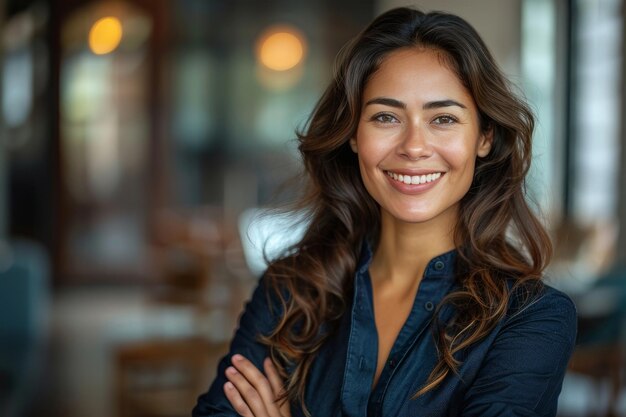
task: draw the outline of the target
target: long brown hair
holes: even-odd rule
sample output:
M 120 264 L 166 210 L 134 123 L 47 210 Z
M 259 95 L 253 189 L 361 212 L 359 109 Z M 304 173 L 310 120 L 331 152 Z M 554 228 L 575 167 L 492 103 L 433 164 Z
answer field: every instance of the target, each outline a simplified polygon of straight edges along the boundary
M 466 21 L 454 15 L 440 12 L 425 13 L 410 8 L 396 8 L 379 16 L 343 50 L 339 58 L 334 78 L 315 108 L 304 132 L 298 134 L 299 146 L 308 180 L 306 191 L 296 206 L 306 210 L 309 223 L 303 238 L 282 257 L 269 265 L 265 276 L 282 303 L 281 314 L 273 332 L 260 338 L 269 347 L 272 359 L 286 379 L 284 399 L 301 404 L 306 413 L 304 401 L 307 375 L 320 347 L 333 332 L 341 316 L 346 313 L 346 300 L 351 297 L 354 276 L 362 243 L 367 240 L 376 244 L 380 231 L 380 214 L 378 205 L 367 192 L 360 177 L 357 158 L 347 142 L 355 133 L 360 115 L 363 90 L 368 80 L 389 53 L 400 48 L 427 47 L 440 51 L 474 99 L 479 112 L 481 129 L 494 131 L 492 149 L 486 157 L 477 159 L 473 183 L 461 202 L 460 215 L 455 231 L 458 290 L 446 296 L 434 314 L 439 317 L 443 305 L 453 305 L 455 313 L 453 319 L 444 324 L 435 318 L 434 334 L 440 358 L 425 384 L 414 396 L 420 395 L 434 389 L 460 365 L 456 353 L 482 339 L 506 314 L 512 287 L 508 284 L 538 288 L 541 274 L 551 254 L 550 238 L 525 201 L 525 178 L 531 161 L 531 140 L 534 124 L 533 115 L 524 102 L 517 97 L 478 34 Z

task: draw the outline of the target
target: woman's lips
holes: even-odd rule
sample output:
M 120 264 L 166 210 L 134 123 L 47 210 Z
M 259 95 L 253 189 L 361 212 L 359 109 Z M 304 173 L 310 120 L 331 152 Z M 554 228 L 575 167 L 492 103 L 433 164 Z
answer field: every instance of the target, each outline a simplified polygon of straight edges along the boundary
M 384 171 L 388 176 L 394 180 L 408 185 L 409 184 L 417 185 L 422 184 L 426 184 L 435 181 L 440 178 L 443 173 L 441 172 L 433 172 L 425 174 L 418 175 L 400 174 L 390 171 Z
M 391 185 L 400 192 L 407 194 L 418 194 L 433 188 L 445 174 L 445 172 L 434 171 L 427 173 L 422 173 L 418 175 L 411 175 L 405 172 L 404 174 L 391 171 L 384 171 Z

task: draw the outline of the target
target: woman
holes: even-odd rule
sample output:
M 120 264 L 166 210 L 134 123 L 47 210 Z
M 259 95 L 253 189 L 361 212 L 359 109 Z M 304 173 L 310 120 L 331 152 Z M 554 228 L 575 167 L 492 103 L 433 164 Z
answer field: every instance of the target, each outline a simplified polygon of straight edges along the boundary
M 311 185 L 300 206 L 308 209 L 310 223 L 302 240 L 280 259 L 271 263 L 243 314 L 228 355 L 221 362 L 216 380 L 194 409 L 194 416 L 414 416 L 554 416 L 564 372 L 575 341 L 575 309 L 569 298 L 540 282 L 541 274 L 552 252 L 549 237 L 524 200 L 524 180 L 530 164 L 533 117 L 526 105 L 515 96 L 478 34 L 461 18 L 443 13 L 425 13 L 401 7 L 382 14 L 346 49 L 334 79 L 313 112 L 306 133 L 299 135 L 300 148 Z

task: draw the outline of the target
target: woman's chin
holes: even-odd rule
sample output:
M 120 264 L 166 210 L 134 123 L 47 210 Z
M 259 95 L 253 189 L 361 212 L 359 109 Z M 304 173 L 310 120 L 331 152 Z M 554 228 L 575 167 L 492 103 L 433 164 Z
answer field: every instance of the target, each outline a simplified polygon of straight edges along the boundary
M 417 224 L 426 225 L 431 223 L 440 225 L 445 224 L 451 224 L 455 222 L 458 211 L 450 207 L 446 209 L 442 209 L 434 207 L 401 207 L 396 207 L 389 210 L 382 209 L 382 216 L 392 221 L 410 224 Z

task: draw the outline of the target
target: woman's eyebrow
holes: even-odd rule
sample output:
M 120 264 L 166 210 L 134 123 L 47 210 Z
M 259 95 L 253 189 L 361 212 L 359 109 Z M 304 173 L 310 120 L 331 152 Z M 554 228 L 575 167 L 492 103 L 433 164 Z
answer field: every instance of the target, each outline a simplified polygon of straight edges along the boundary
M 448 99 L 444 100 L 441 100 L 428 102 L 423 105 L 423 109 L 427 110 L 428 109 L 432 109 L 446 107 L 457 106 L 463 109 L 466 109 L 467 107 L 461 103 L 458 102 L 454 100 Z
M 396 99 L 385 97 L 376 97 L 366 102 L 365 106 L 376 104 L 384 105 L 397 108 L 404 109 L 407 107 L 405 103 Z M 456 106 L 464 109 L 468 108 L 463 104 L 451 99 L 447 99 L 443 100 L 440 100 L 428 102 L 423 105 L 424 110 L 434 109 L 438 108 Z
M 398 100 L 390 98 L 384 97 L 378 97 L 370 100 L 365 103 L 365 106 L 376 104 L 384 105 L 397 108 L 406 109 L 406 104 Z

